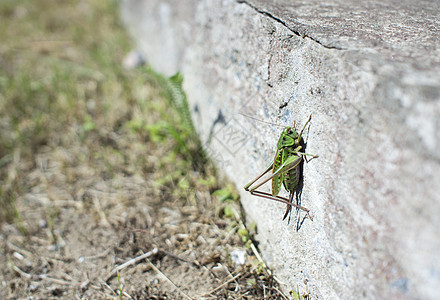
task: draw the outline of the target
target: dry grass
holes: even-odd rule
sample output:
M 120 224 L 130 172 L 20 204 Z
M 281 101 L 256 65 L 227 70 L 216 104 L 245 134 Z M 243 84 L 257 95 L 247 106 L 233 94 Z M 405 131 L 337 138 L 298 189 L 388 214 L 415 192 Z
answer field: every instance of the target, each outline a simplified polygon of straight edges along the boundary
M 87 299 L 127 298 L 142 299 L 274 299 L 284 298 L 272 276 L 259 259 L 258 252 L 250 238 L 251 232 L 244 227 L 234 189 L 218 180 L 215 170 L 205 157 L 191 130 L 171 104 L 172 97 L 167 89 L 168 80 L 146 68 L 124 72 L 120 62 L 131 45 L 117 18 L 117 3 L 110 1 L 4 1 L 0 2 L 0 40 L 0 206 L 1 231 L 0 236 L 0 299 L 47 299 L 54 298 Z M 236 264 L 230 257 L 236 249 L 246 252 L 246 264 Z

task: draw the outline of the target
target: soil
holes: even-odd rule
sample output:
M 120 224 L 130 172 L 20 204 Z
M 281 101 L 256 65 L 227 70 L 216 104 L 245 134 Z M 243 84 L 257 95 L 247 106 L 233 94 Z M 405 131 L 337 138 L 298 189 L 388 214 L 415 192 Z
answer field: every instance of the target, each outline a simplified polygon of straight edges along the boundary
M 158 189 L 147 179 L 119 174 L 106 180 L 98 166 L 83 164 L 72 166 L 64 160 L 72 160 L 67 149 L 58 149 L 35 155 L 39 165 L 27 174 L 25 180 L 31 190 L 18 198 L 18 208 L 27 231 L 24 235 L 18 226 L 4 223 L 0 237 L 3 245 L 1 263 L 4 267 L 1 275 L 3 299 L 25 298 L 40 299 L 62 298 L 97 299 L 115 298 L 122 290 L 124 298 L 145 299 L 175 299 L 194 298 L 217 299 L 222 298 L 267 299 L 280 297 L 273 280 L 261 267 L 251 250 L 247 249 L 237 233 L 237 223 L 229 219 L 225 220 L 217 208 L 220 204 L 204 189 L 193 191 L 196 202 L 187 204 L 173 198 L 169 191 Z M 246 252 L 247 259 L 244 265 L 233 264 L 230 253 L 235 250 Z M 147 257 L 136 262 L 132 260 L 149 252 Z M 70 169 L 71 174 L 67 174 L 60 169 L 64 167 Z M 120 266 L 119 274 L 113 271 Z

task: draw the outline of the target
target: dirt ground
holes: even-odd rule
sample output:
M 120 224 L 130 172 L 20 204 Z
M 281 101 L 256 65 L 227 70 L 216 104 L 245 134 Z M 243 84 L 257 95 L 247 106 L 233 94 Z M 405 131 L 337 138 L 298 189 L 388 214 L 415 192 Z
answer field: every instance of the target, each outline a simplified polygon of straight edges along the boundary
M 133 47 L 119 22 L 116 1 L 49 1 L 5 1 L 0 2 L 1 29 L 0 62 L 0 219 L 0 299 L 283 299 L 288 297 L 280 292 L 276 281 L 259 258 L 258 249 L 251 239 L 255 227 L 245 227 L 236 192 L 228 183 L 219 179 L 214 168 L 204 156 L 189 127 L 173 105 L 168 81 L 146 67 L 130 70 L 121 68 L 122 57 Z M 293 292 L 290 297 L 298 298 Z

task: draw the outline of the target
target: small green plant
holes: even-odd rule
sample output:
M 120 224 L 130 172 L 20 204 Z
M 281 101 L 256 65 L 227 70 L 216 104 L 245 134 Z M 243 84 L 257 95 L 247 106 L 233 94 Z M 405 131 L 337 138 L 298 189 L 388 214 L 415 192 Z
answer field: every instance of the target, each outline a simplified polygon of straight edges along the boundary
M 230 186 L 227 186 L 227 187 L 220 189 L 217 190 L 212 193 L 213 196 L 218 197 L 219 201 L 221 202 L 225 202 L 229 200 L 234 201 L 238 201 L 239 197 L 238 193 Z
M 234 219 L 235 217 L 234 209 L 233 209 L 232 205 L 228 204 L 224 207 L 223 212 L 224 212 L 224 216 L 227 218 Z
M 155 124 L 151 126 L 147 126 L 146 130 L 155 138 L 162 141 L 165 133 L 167 137 L 173 138 L 176 142 L 175 151 L 184 156 L 187 160 L 192 162 L 192 168 L 203 173 L 205 172 L 205 168 L 209 160 L 196 133 L 192 120 L 186 95 L 182 88 L 183 81 L 183 77 L 179 72 L 170 77 L 166 77 L 161 74 L 148 67 L 143 68 L 146 75 L 158 85 L 164 92 L 164 96 L 168 101 L 168 105 L 177 113 L 177 118 L 170 114 L 169 107 L 150 106 L 159 113 L 165 121 L 159 124 Z
M 27 234 L 27 231 L 20 213 L 17 207 L 16 200 L 17 195 L 21 194 L 21 186 L 18 178 L 14 178 L 16 179 L 12 179 L 12 182 L 6 185 L 2 186 L 0 184 L 0 221 L 5 221 L 10 222 L 15 224 L 22 234 Z
M 123 298 L 123 288 L 121 283 L 119 271 L 116 272 L 118 283 L 118 288 L 119 296 L 120 300 L 124 299 Z
M 301 297 L 298 291 L 291 290 L 289 293 L 295 300 L 301 300 L 300 297 Z
M 84 132 L 87 132 L 96 129 L 97 125 L 93 122 L 92 118 L 88 115 L 86 115 L 84 123 L 82 124 L 82 128 Z
M 245 243 L 245 247 L 249 249 L 251 245 L 252 241 L 249 233 L 247 229 L 243 227 L 240 227 L 237 232 L 238 234 L 241 238 L 243 243 Z
M 52 207 L 54 208 L 47 208 L 46 212 L 46 216 L 48 228 L 51 235 L 52 241 L 55 245 L 57 242 L 55 232 L 54 233 L 55 227 L 55 222 L 58 217 L 59 211 L 60 210 L 56 207 Z
M 293 299 L 298 300 L 305 300 L 310 299 L 310 292 L 309 294 L 308 289 L 306 285 L 307 290 L 308 291 L 301 294 L 300 294 L 298 285 L 297 284 L 296 290 L 290 290 L 289 293 L 293 298 Z

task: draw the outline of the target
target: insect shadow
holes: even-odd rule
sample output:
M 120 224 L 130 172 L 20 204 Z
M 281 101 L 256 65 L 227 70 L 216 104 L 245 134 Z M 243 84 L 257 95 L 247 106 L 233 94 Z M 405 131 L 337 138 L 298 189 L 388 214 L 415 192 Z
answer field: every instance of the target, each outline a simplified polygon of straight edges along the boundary
M 297 205 L 301 205 L 302 199 L 302 194 L 304 183 L 304 171 L 303 173 L 304 166 L 304 162 L 308 163 L 310 161 L 316 157 L 314 157 L 307 159 L 307 156 L 305 156 L 299 167 L 300 171 L 300 178 L 297 186 L 295 189 L 295 200 Z M 295 209 L 296 231 L 299 231 L 307 217 L 307 214 L 302 216 L 300 214 L 300 209 L 296 207 Z M 300 143 L 306 153 L 307 146 L 308 136 L 309 138 L 310 124 L 307 128 L 306 140 L 302 139 Z M 288 224 L 290 224 L 292 213 L 292 206 L 286 208 L 286 213 L 283 219 L 288 218 Z

